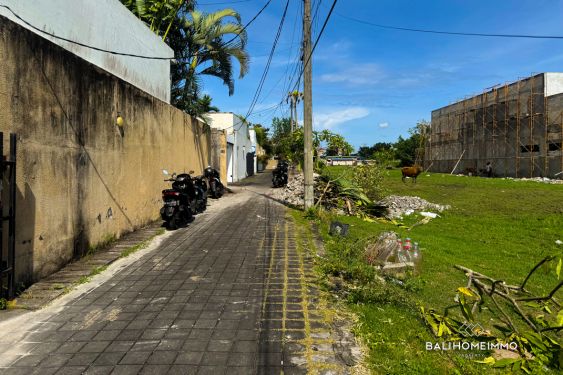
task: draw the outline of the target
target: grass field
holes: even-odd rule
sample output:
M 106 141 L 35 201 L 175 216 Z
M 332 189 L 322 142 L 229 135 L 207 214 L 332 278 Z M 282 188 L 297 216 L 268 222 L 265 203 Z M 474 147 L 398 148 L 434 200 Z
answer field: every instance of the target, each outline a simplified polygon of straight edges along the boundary
M 423 323 L 417 306 L 439 310 L 452 304 L 457 288 L 466 284 L 467 278 L 452 267 L 456 263 L 509 283 L 519 284 L 535 264 L 545 256 L 551 254 L 561 256 L 563 247 L 555 244 L 555 240 L 563 240 L 563 185 L 554 185 L 535 182 L 422 173 L 416 183 L 402 183 L 399 170 L 391 170 L 385 178 L 385 185 L 388 194 L 417 196 L 434 203 L 451 205 L 451 209 L 445 211 L 427 224 L 414 227 L 410 231 L 391 224 L 371 223 L 355 217 L 337 216 L 339 221 L 350 224 L 350 236 L 344 239 L 334 239 L 327 234 L 327 217 L 320 227 L 326 243 L 328 257 L 319 267 L 324 276 L 337 273 L 346 274 L 357 283 L 361 296 L 348 298 L 351 307 L 361 318 L 356 331 L 363 338 L 370 349 L 368 361 L 374 372 L 399 374 L 422 373 L 434 374 L 441 373 L 481 374 L 492 369 L 474 362 L 489 354 L 480 352 L 464 353 L 427 351 L 424 345 L 425 341 L 437 341 Z M 421 245 L 423 257 L 421 276 L 410 278 L 403 287 L 388 284 L 382 287 L 372 286 L 367 291 L 361 288 L 373 275 L 365 267 L 360 245 L 365 238 L 377 235 L 384 230 L 394 230 L 402 238 L 410 237 Z M 551 290 L 558 282 L 554 271 L 547 269 L 539 271 L 529 282 L 530 290 L 541 294 Z M 494 317 L 494 310 L 480 314 L 480 322 L 485 325 Z M 403 222 L 408 226 L 420 220 L 420 216 L 405 217 Z M 344 167 L 335 167 L 330 173 L 341 174 Z

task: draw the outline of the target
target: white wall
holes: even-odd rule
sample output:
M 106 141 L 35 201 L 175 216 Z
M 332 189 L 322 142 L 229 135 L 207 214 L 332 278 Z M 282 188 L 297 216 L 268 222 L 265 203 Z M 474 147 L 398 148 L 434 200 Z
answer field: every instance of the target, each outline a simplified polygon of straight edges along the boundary
M 545 84 L 545 96 L 549 96 L 559 94 L 563 92 L 563 73 L 555 73 L 549 72 L 544 74 Z
M 254 129 L 250 129 L 249 131 L 251 146 L 251 150 L 254 154 L 254 162 L 253 160 L 254 168 L 254 175 L 257 171 L 257 149 L 258 147 L 257 142 L 256 133 Z
M 248 125 L 244 124 L 238 116 L 232 113 L 225 112 L 223 113 L 210 113 L 205 115 L 209 117 L 209 125 L 213 128 L 225 130 L 227 134 L 227 142 L 233 144 L 233 163 L 232 174 L 228 172 L 228 182 L 237 182 L 247 177 L 246 162 L 246 153 L 255 151 L 256 137 L 252 137 L 253 130 L 248 129 Z M 254 173 L 256 173 L 256 157 L 254 163 Z
M 58 36 L 87 45 L 118 52 L 147 56 L 172 57 L 174 52 L 117 0 L 1 0 L 0 4 L 9 6 L 20 17 L 37 28 Z M 8 9 L 0 7 L 0 14 L 19 24 L 37 34 L 68 50 L 76 55 L 133 85 L 155 97 L 169 103 L 170 99 L 170 60 L 151 60 L 105 53 L 54 38 L 31 28 L 12 14 Z

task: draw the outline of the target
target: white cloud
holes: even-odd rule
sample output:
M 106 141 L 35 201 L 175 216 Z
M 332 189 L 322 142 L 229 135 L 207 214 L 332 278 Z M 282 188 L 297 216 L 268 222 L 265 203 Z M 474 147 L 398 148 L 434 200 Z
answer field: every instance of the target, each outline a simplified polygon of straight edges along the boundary
M 363 118 L 369 115 L 369 109 L 362 107 L 350 107 L 328 112 L 315 113 L 314 117 L 314 126 L 318 128 L 327 129 L 332 129 L 338 125 L 352 120 Z
M 381 128 L 386 128 L 390 125 L 389 124 L 388 122 L 384 122 L 382 123 L 381 123 L 378 125 L 380 129 Z
M 320 79 L 322 82 L 333 83 L 344 83 L 352 86 L 365 85 L 374 85 L 386 78 L 386 74 L 381 67 L 376 64 L 367 63 L 369 64 L 357 64 L 345 69 L 332 73 L 321 74 Z

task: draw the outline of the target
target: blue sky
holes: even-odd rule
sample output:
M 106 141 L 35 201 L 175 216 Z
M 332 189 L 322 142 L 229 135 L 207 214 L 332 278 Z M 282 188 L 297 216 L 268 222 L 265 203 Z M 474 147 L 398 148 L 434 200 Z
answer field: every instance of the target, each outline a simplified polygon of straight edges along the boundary
M 534 73 L 563 71 L 563 40 L 517 39 L 439 35 L 380 29 L 351 21 L 341 16 L 348 16 L 374 23 L 403 27 L 452 31 L 508 34 L 563 35 L 563 1 L 529 0 L 509 1 L 470 1 L 340 0 L 337 5 L 313 57 L 313 100 L 314 126 L 315 130 L 328 129 L 340 133 L 356 147 L 382 142 L 395 142 L 400 135 L 408 137 L 408 131 L 421 119 L 429 120 L 432 110 L 495 85 L 516 80 Z M 251 58 L 250 72 L 241 80 L 237 80 L 234 95 L 229 98 L 226 87 L 212 78 L 204 78 L 204 91 L 213 97 L 215 105 L 224 111 L 246 114 L 264 68 L 286 0 L 273 0 L 271 5 L 248 29 L 248 48 Z M 302 0 L 290 0 L 287 18 L 261 95 L 250 121 L 269 127 L 272 117 L 288 116 L 288 105 L 274 108 L 288 92 L 288 78 L 293 71 L 300 47 Z M 199 8 L 205 12 L 230 7 L 240 12 L 245 24 L 265 4 L 267 0 L 227 1 L 204 0 L 199 2 Z M 313 24 L 313 37 L 318 34 L 332 1 L 322 0 L 317 17 Z M 314 10 L 319 0 L 312 0 Z M 223 2 L 215 5 L 204 5 L 213 2 Z

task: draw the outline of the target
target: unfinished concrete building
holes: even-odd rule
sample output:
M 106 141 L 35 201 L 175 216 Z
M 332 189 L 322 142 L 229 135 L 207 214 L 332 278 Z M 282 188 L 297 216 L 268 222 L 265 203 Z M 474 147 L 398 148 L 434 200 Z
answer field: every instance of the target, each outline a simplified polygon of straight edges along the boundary
M 466 171 L 478 171 L 484 169 L 487 162 L 492 162 L 494 176 L 563 178 L 563 153 L 562 149 L 563 129 L 563 73 L 541 73 L 512 83 L 494 86 L 483 93 L 432 111 L 430 134 L 426 138 L 424 167 L 434 172 L 459 173 Z

